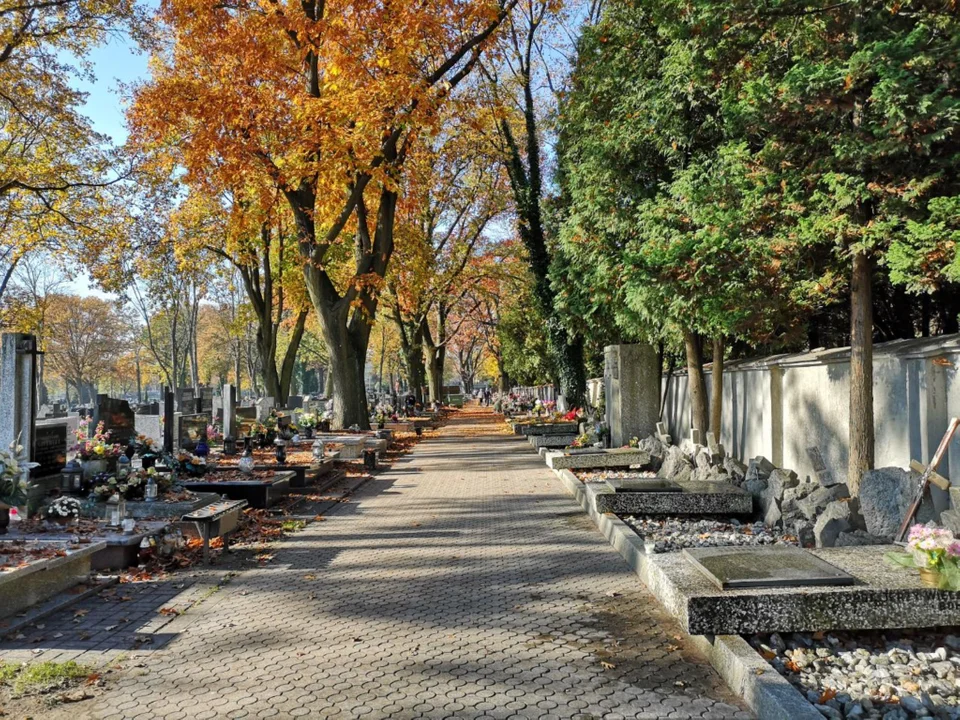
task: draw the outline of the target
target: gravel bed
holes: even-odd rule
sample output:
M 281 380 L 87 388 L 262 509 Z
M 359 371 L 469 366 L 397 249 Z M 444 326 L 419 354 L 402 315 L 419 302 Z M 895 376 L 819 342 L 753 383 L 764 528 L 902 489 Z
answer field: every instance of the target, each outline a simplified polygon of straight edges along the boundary
M 774 634 L 753 636 L 749 642 L 827 718 L 902 720 L 915 717 L 960 718 L 960 627 L 936 631 L 894 631 Z
M 633 470 L 598 470 L 592 471 L 586 470 L 574 471 L 576 476 L 581 482 L 588 483 L 596 483 L 603 482 L 610 478 L 623 479 L 649 479 L 656 478 L 657 474 L 651 471 Z
M 653 553 L 676 552 L 685 548 L 768 545 L 798 545 L 797 538 L 779 529 L 766 527 L 762 522 L 742 523 L 735 519 L 706 519 L 701 516 L 623 516 L 623 520 L 646 541 L 654 541 Z

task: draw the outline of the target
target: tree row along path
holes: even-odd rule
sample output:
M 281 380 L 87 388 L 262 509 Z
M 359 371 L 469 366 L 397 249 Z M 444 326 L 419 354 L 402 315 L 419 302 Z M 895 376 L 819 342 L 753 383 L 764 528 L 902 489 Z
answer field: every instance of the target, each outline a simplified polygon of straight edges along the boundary
M 392 467 L 367 482 L 325 519 L 277 544 L 270 564 L 247 570 L 165 629 L 176 634 L 163 648 L 139 653 L 140 661 L 112 677 L 104 694 L 59 710 L 75 718 L 356 718 L 741 718 L 750 716 L 685 638 L 522 438 L 509 435 L 501 417 L 479 407 L 455 413 L 441 430 Z

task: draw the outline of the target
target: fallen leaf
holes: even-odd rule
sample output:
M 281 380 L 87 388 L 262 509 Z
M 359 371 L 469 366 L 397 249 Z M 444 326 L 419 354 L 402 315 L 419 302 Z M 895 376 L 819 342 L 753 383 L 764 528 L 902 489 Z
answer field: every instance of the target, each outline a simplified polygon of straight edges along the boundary
M 163 607 L 158 611 L 160 615 L 171 616 L 177 616 L 182 614 L 180 610 L 170 607 Z
M 304 576 L 304 580 L 312 581 L 317 579 L 316 575 L 312 574 L 308 574 Z
M 833 699 L 837 696 L 837 690 L 831 688 L 827 688 L 821 695 L 819 701 L 819 705 L 825 705 L 829 701 Z
M 60 632 L 53 634 L 53 638 L 56 639 L 63 637 L 63 633 L 58 633 Z
M 114 630 L 119 626 L 115 624 L 113 625 L 107 626 L 103 629 L 108 632 Z
M 74 612 L 74 617 L 82 617 L 86 616 L 89 612 L 89 610 L 87 609 L 79 609 Z
M 613 669 L 617 666 L 615 664 L 605 661 L 601 661 L 601 666 L 605 669 Z

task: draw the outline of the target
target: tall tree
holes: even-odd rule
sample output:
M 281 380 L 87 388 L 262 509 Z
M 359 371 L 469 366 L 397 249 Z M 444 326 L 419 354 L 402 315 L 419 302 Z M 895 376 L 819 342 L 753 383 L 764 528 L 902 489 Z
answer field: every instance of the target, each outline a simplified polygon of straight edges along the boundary
M 132 114 L 135 135 L 145 141 L 180 141 L 188 182 L 201 186 L 208 179 L 249 179 L 258 186 L 265 176 L 284 197 L 293 216 L 305 283 L 329 351 L 334 389 L 334 423 L 339 426 L 369 426 L 363 374 L 370 329 L 394 246 L 394 222 L 404 163 L 421 130 L 437 126 L 438 110 L 475 66 L 486 44 L 518 0 L 480 0 L 423 4 L 319 0 L 274 3 L 268 10 L 244 2 L 212 5 L 198 0 L 174 0 L 163 3 L 160 16 L 173 43 L 166 53 L 155 58 L 153 80 L 138 90 Z
M 515 207 L 517 232 L 525 247 L 533 282 L 533 297 L 547 325 L 547 335 L 561 391 L 570 405 L 583 405 L 586 386 L 583 337 L 571 332 L 556 303 L 550 277 L 553 255 L 547 229 L 543 138 L 548 129 L 548 111 L 554 104 L 554 86 L 549 65 L 557 60 L 556 47 L 548 35 L 567 31 L 562 25 L 564 16 L 559 13 L 561 4 L 553 0 L 522 0 L 512 12 L 502 40 L 502 63 L 486 63 L 484 68 L 493 105 L 498 109 L 497 134 L 493 141 L 506 162 Z

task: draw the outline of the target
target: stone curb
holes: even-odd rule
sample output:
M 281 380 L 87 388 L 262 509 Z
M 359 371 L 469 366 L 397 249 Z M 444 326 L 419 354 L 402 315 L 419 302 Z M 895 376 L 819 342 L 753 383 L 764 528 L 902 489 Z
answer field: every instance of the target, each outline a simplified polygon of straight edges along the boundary
M 692 635 L 691 639 L 701 652 L 705 655 L 733 692 L 740 696 L 761 720 L 823 720 L 823 716 L 784 678 L 774 669 L 739 635 L 712 636 Z M 562 484 L 594 522 L 600 531 L 660 601 L 650 576 L 651 564 L 647 562 L 642 539 L 616 515 L 598 513 L 591 505 L 586 489 L 570 470 L 554 470 Z

